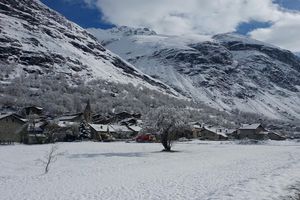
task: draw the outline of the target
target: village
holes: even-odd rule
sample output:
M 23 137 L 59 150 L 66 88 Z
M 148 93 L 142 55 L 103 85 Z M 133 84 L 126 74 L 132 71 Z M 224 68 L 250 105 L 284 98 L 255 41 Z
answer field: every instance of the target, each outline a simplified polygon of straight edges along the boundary
M 143 122 L 141 119 L 141 114 L 137 113 L 122 112 L 106 116 L 99 114 L 93 114 L 91 107 L 90 102 L 88 101 L 83 112 L 52 117 L 43 114 L 43 107 L 33 106 L 24 107 L 19 112 L 12 112 L 10 108 L 0 113 L 0 144 L 7 144 L 19 143 L 30 144 L 39 144 L 59 142 L 88 141 L 110 142 L 117 141 L 152 142 L 160 142 L 160 132 L 148 132 L 143 126 Z M 290 138 L 284 135 L 265 128 L 261 123 L 249 124 L 242 124 L 238 129 L 231 129 L 223 127 L 210 126 L 200 122 L 189 122 L 186 129 L 178 134 L 174 140 L 183 141 L 194 139 L 218 141 L 227 140 L 240 140 L 247 139 L 256 141 L 261 140 L 284 140 Z

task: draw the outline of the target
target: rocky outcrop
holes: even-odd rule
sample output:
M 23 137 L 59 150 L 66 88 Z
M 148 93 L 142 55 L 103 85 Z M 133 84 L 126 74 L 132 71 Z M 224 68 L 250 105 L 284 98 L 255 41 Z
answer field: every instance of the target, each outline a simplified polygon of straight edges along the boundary
M 0 69 L 9 66 L 13 67 L 6 79 L 28 74 L 35 74 L 41 76 L 46 75 L 48 76 L 60 74 L 66 77 L 72 83 L 73 76 L 80 77 L 85 83 L 90 80 L 99 79 L 113 81 L 120 83 L 131 83 L 135 85 L 140 84 L 153 89 L 173 94 L 177 93 L 165 84 L 146 75 L 124 60 L 104 48 L 98 40 L 88 32 L 82 28 L 66 19 L 56 12 L 50 9 L 37 0 L 1 0 L 0 5 L 0 62 L 1 64 Z M 126 34 L 138 34 L 142 32 L 148 32 L 152 34 L 150 30 L 146 29 L 142 29 L 131 32 L 129 29 Z

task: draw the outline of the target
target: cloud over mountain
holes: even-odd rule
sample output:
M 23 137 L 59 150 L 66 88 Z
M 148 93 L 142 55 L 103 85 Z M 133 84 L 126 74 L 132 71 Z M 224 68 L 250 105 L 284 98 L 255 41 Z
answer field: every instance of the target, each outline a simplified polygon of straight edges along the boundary
M 199 34 L 210 35 L 227 32 L 234 32 L 240 23 L 255 21 L 268 22 L 273 23 L 271 27 L 255 30 L 249 34 L 254 38 L 269 42 L 294 51 L 300 51 L 300 45 L 294 43 L 293 41 L 300 33 L 299 23 L 300 13 L 281 8 L 275 1 L 269 0 L 217 0 L 213 1 L 209 0 L 150 0 L 83 0 L 90 6 L 92 5 L 97 6 L 103 15 L 103 20 L 119 26 L 124 25 L 135 27 L 148 27 L 160 33 L 173 35 L 192 34 Z M 292 32 L 287 31 L 292 28 Z

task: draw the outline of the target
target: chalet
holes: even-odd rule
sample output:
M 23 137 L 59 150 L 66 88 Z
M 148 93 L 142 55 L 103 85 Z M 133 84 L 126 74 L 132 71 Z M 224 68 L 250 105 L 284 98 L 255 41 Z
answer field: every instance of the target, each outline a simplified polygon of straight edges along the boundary
M 225 130 L 224 132 L 224 129 L 212 127 L 213 126 L 204 126 L 201 131 L 201 139 L 208 140 L 226 140 L 228 139 L 228 135 L 227 137 Z
M 27 125 L 27 120 L 16 114 L 12 113 L 7 113 L 9 114 L 0 114 L 0 140 L 3 141 L 22 142 L 23 140 L 23 135 L 26 131 Z
M 267 139 L 268 135 L 268 132 L 267 134 L 266 130 L 261 124 L 257 123 L 258 124 L 243 124 L 242 127 L 241 126 L 238 130 L 237 136 L 238 134 L 238 139 L 243 139 L 247 138 L 249 139 L 260 140 Z

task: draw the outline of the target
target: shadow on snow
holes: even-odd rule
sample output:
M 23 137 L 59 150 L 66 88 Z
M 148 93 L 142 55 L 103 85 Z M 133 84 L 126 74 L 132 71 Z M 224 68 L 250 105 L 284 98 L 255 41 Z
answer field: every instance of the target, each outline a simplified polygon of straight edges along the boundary
M 72 158 L 87 158 L 104 157 L 144 157 L 145 155 L 145 153 L 137 152 L 122 153 L 118 152 L 119 153 L 95 153 L 79 154 L 72 154 L 67 157 Z

